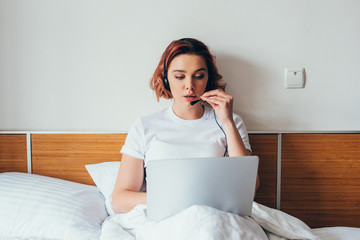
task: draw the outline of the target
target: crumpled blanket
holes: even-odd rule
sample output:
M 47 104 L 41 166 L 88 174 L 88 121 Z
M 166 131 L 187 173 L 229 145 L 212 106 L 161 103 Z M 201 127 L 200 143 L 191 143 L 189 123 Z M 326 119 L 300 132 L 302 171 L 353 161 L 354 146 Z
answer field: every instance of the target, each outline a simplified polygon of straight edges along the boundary
M 146 217 L 146 205 L 138 205 L 131 212 L 109 216 L 103 223 L 100 240 L 135 240 L 172 240 L 190 240 L 194 239 L 199 240 L 203 239 L 210 240 L 224 240 L 228 239 L 255 240 L 280 240 L 293 239 L 316 240 L 322 240 L 313 234 L 310 228 L 302 221 L 279 210 L 269 208 L 263 205 L 253 202 L 252 215 L 249 217 L 242 217 L 235 214 L 225 212 L 206 206 L 194 205 L 171 217 L 158 222 L 149 221 Z

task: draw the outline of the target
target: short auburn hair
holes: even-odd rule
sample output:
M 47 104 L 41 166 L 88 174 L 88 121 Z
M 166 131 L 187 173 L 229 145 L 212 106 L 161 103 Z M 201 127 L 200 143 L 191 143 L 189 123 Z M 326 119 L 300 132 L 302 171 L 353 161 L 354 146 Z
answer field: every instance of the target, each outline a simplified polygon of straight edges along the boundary
M 218 72 L 217 68 L 215 64 L 215 56 L 211 54 L 207 46 L 202 42 L 196 39 L 190 38 L 184 38 L 172 41 L 163 53 L 159 63 L 150 81 L 150 85 L 151 89 L 155 91 L 158 102 L 161 97 L 166 99 L 170 99 L 173 97 L 170 91 L 165 88 L 164 83 L 164 78 L 167 73 L 167 70 L 172 60 L 177 56 L 183 54 L 192 54 L 197 55 L 203 57 L 206 63 L 208 72 L 208 82 L 205 91 L 220 89 L 225 90 L 225 83 L 222 83 L 222 76 Z

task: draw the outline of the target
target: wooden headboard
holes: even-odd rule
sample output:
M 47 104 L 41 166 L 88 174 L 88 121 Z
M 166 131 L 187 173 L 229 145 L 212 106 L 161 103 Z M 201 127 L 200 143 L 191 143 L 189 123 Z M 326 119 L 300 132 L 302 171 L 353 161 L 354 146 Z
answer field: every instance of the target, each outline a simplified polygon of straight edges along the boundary
M 32 134 L 31 139 L 32 167 L 32 172 L 36 174 L 44 175 L 82 183 L 89 184 L 94 184 L 94 183 L 84 167 L 87 164 L 91 164 L 112 161 L 121 161 L 121 157 L 120 150 L 126 139 L 126 134 Z
M 253 154 L 260 157 L 259 173 L 261 185 L 254 200 L 272 208 L 277 208 L 299 218 L 312 227 L 337 226 L 345 226 L 360 227 L 360 164 L 360 134 L 356 133 L 336 134 L 308 133 L 304 134 L 292 133 L 249 133 Z M 14 171 L 23 172 L 28 172 L 28 159 L 31 159 L 31 171 L 34 173 L 87 184 L 94 184 L 84 166 L 88 164 L 121 160 L 120 150 L 126 138 L 126 134 L 77 134 L 63 133 L 58 134 L 44 133 L 0 133 L 0 172 Z

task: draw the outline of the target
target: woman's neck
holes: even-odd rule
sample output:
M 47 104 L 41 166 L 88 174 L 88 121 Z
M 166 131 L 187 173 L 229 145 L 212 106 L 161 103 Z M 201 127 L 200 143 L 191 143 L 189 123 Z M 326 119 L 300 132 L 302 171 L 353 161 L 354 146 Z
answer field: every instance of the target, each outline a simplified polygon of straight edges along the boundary
M 172 109 L 176 116 L 177 116 L 182 119 L 187 120 L 193 120 L 201 118 L 204 114 L 204 107 L 199 103 L 195 104 L 194 106 L 181 104 L 177 104 L 174 102 Z

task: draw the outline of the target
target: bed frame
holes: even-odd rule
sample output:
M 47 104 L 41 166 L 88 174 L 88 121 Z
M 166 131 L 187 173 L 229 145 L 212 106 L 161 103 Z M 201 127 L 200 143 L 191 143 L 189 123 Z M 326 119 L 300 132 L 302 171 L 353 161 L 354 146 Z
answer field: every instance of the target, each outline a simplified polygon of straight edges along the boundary
M 280 132 L 250 132 L 250 141 L 254 154 L 260 157 L 259 172 L 261 184 L 258 190 L 255 201 L 273 208 L 279 209 L 301 219 L 311 227 L 343 226 L 360 227 L 360 163 L 360 132 L 327 133 L 319 132 L 314 133 Z M 18 171 L 39 174 L 87 184 L 94 184 L 83 165 L 108 161 L 121 161 L 120 149 L 126 138 L 126 133 L 60 133 L 38 132 L 0 132 L 0 172 Z

